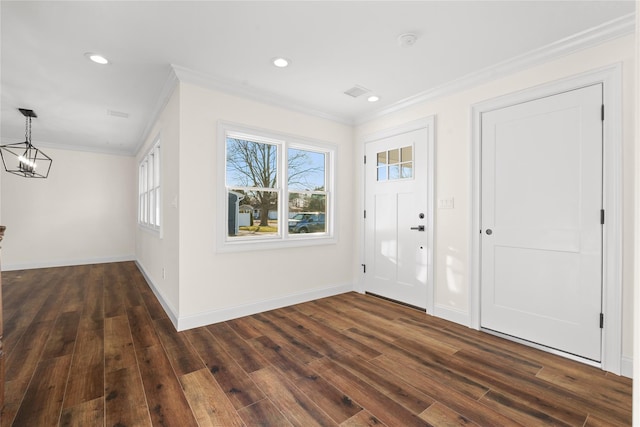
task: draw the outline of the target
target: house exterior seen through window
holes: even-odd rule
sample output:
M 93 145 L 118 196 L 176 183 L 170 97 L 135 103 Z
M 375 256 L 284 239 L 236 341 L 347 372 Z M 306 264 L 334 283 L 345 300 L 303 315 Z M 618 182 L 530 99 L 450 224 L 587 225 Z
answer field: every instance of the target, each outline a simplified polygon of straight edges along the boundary
M 224 243 L 228 245 L 273 242 L 285 243 L 333 236 L 331 196 L 332 168 L 336 149 L 323 143 L 315 143 L 281 135 L 237 128 L 227 125 L 221 134 L 224 138 L 224 182 L 225 206 Z

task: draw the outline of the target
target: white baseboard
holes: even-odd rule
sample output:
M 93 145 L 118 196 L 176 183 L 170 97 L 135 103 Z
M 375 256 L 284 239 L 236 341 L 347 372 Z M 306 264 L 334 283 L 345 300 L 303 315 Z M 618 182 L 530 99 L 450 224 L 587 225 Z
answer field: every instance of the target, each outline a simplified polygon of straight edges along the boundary
M 633 357 L 623 356 L 621 358 L 621 375 L 626 377 L 629 378 L 633 378 Z
M 350 283 L 318 289 L 250 303 L 238 306 L 209 311 L 188 316 L 179 317 L 178 322 L 177 330 L 181 331 L 237 318 L 305 302 L 349 292 L 354 290 L 354 285 Z
M 178 312 L 163 294 L 158 287 L 156 287 L 152 280 L 138 260 L 134 261 L 142 274 L 147 283 L 165 311 L 176 329 L 178 329 Z
M 65 260 L 46 261 L 16 264 L 2 264 L 2 271 L 28 270 L 31 269 L 59 267 L 95 264 L 112 263 L 116 262 L 135 261 L 135 255 L 125 255 L 127 256 L 107 257 L 102 257 L 85 259 Z
M 470 327 L 471 322 L 469 313 L 467 312 L 450 307 L 436 304 L 434 306 L 434 311 L 433 315 L 440 318 L 459 324 L 463 326 Z

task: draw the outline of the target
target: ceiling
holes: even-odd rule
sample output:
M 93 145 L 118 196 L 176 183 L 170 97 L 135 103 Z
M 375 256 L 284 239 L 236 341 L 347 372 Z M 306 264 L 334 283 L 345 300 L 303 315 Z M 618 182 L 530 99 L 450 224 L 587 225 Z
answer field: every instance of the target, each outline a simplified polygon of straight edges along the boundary
M 224 1 L 1 1 L 1 143 L 24 141 L 25 121 L 18 108 L 31 108 L 39 115 L 33 122 L 33 142 L 48 146 L 128 154 L 135 154 L 158 108 L 162 91 L 174 66 L 208 78 L 231 91 L 248 94 L 347 123 L 356 123 L 419 95 L 549 45 L 634 13 L 634 1 L 386 1 L 320 2 Z M 381 99 L 375 103 L 367 102 L 367 95 L 354 98 L 343 93 L 356 85 L 367 88 Z M 96 51 L 110 60 L 108 65 L 93 64 L 84 55 Z M 418 38 L 410 48 L 399 45 L 398 36 L 413 32 Z M 281 56 L 290 59 L 290 66 L 281 70 L 272 65 L 271 59 Z

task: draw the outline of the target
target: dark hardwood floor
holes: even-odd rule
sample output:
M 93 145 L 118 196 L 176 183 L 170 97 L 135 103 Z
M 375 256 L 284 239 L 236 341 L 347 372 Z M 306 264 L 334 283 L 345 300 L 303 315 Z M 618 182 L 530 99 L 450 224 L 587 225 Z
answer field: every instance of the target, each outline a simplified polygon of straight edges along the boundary
M 456 426 L 460 425 L 503 426 L 521 425 L 622 426 L 631 424 L 631 380 L 473 330 L 373 297 L 350 293 L 177 333 L 133 262 L 84 266 L 3 272 L 5 347 L 7 352 L 6 399 L 1 426 L 259 426 Z

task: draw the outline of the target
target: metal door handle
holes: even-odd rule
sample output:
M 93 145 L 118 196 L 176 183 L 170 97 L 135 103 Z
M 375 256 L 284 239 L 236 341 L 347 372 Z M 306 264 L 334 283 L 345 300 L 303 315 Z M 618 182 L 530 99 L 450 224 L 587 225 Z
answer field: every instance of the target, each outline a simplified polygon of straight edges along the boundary
M 421 231 L 425 231 L 425 227 L 424 225 L 420 225 L 416 227 L 412 227 L 409 229 L 414 230 Z
M 486 232 L 487 235 L 491 235 L 492 234 L 492 230 L 491 229 L 487 229 Z

